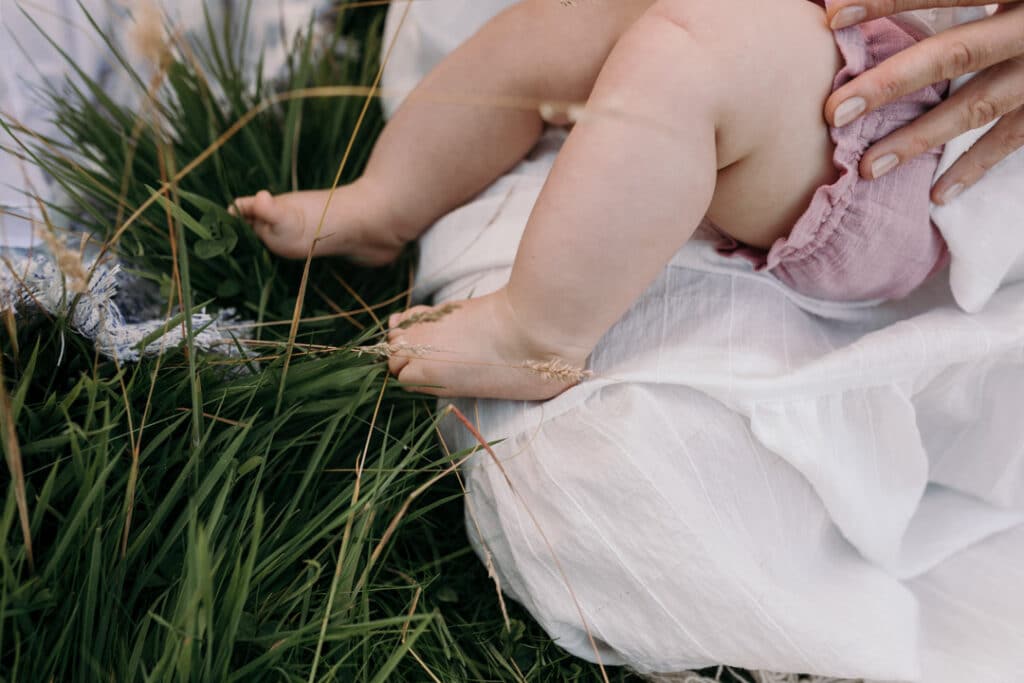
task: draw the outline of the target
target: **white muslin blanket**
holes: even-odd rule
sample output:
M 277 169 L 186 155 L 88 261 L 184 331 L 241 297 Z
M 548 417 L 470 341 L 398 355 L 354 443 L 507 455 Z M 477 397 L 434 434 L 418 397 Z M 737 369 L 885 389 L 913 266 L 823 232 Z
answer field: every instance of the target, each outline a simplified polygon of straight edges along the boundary
M 1024 680 L 1024 285 L 1018 281 L 1024 241 L 1024 155 L 1019 154 L 951 206 L 934 214 L 953 251 L 952 269 L 904 301 L 878 306 L 848 306 L 805 300 L 697 239 L 686 246 L 622 320 L 601 341 L 592 358 L 593 378 L 545 404 L 499 401 L 459 401 L 459 406 L 497 446 L 500 466 L 481 453 L 466 466 L 468 527 L 479 554 L 491 564 L 503 590 L 524 605 L 563 647 L 581 657 L 650 672 L 668 672 L 722 663 L 750 668 L 854 678 L 942 683 L 1014 683 Z M 447 302 L 485 293 L 505 284 L 524 225 L 562 139 L 552 131 L 528 159 L 467 205 L 444 218 L 422 239 L 417 295 Z M 445 53 L 512 0 L 448 0 L 392 4 L 388 34 L 397 40 L 384 83 L 391 90 L 407 90 Z M 473 439 L 453 421 L 446 431 L 450 446 L 471 447 Z M 959 18 L 946 12 L 923 17 L 934 26 Z M 967 137 L 950 144 L 947 158 L 963 150 Z

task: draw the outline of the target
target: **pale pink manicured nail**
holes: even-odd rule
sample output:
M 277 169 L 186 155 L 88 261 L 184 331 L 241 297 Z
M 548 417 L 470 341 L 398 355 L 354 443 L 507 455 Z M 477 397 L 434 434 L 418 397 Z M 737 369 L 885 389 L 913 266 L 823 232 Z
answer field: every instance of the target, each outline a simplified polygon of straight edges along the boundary
M 880 157 L 871 164 L 871 178 L 880 178 L 890 171 L 899 166 L 899 158 L 895 155 L 887 155 L 884 157 Z
M 396 326 L 399 320 L 400 314 L 396 313 L 390 315 L 388 319 L 388 326 L 392 328 Z
M 880 178 L 894 169 L 899 165 L 899 157 L 894 154 L 887 154 L 874 161 L 871 165 L 872 177 L 875 179 Z
M 831 24 L 831 28 L 835 30 L 843 29 L 861 22 L 867 17 L 867 11 L 864 7 L 858 6 L 851 6 L 841 9 L 833 18 Z
M 944 191 L 940 196 L 940 202 L 944 205 L 952 201 L 962 194 L 966 187 L 964 183 L 957 183 Z
M 835 127 L 840 128 L 849 124 L 866 111 L 867 107 L 867 103 L 864 98 L 857 96 L 848 99 L 840 104 L 836 109 L 834 115 Z

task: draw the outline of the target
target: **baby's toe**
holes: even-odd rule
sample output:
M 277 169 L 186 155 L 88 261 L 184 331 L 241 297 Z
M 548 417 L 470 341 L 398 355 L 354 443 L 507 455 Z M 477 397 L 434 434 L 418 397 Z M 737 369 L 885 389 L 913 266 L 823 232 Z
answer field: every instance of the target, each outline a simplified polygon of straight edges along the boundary
M 237 198 L 228 209 L 234 215 L 239 215 L 250 222 L 270 224 L 275 223 L 279 217 L 280 210 L 272 194 L 266 190 L 262 190 L 255 195 Z
M 405 367 L 409 364 L 409 358 L 395 354 L 391 354 L 387 360 L 389 374 L 397 378 Z
M 445 396 L 443 388 L 438 386 L 436 378 L 432 377 L 428 369 L 429 362 L 419 361 L 407 362 L 401 371 L 397 374 L 397 378 L 407 390 L 434 396 Z
M 401 324 L 403 313 L 396 313 L 389 316 L 386 333 L 388 344 L 396 344 L 406 334 L 406 330 Z
M 245 196 L 235 198 L 228 208 L 229 215 L 238 216 L 248 219 L 252 215 L 254 203 L 254 196 Z
M 387 339 L 392 348 L 387 359 L 389 373 L 398 378 L 400 372 L 407 366 L 410 360 L 410 354 L 401 350 L 402 342 L 401 335 L 389 332 Z
M 277 212 L 278 207 L 272 194 L 267 190 L 260 190 L 252 199 L 252 205 L 254 212 L 269 219 L 273 214 Z

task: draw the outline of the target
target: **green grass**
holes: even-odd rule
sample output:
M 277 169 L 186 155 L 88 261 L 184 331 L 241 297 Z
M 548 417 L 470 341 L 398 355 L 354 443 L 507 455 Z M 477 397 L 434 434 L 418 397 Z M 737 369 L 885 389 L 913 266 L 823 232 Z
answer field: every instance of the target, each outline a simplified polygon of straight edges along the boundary
M 601 672 L 564 654 L 513 604 L 509 627 L 503 620 L 493 585 L 466 543 L 459 481 L 448 472 L 459 454 L 446 455 L 435 442 L 433 404 L 404 393 L 388 380 L 382 363 L 350 352 L 353 345 L 373 342 L 379 329 L 360 299 L 378 307 L 378 317 L 404 306 L 411 255 L 389 269 L 364 270 L 334 259 L 312 263 L 300 312 L 304 320 L 290 336 L 304 265 L 273 259 L 245 227 L 221 209 L 239 194 L 329 186 L 352 135 L 357 141 L 341 182 L 357 177 L 383 120 L 374 101 L 359 131 L 355 130 L 365 98 L 295 98 L 267 108 L 226 140 L 220 137 L 275 92 L 330 85 L 369 85 L 376 75 L 383 7 L 341 12 L 335 36 L 357 38 L 362 57 L 339 58 L 329 49 L 298 41 L 287 83 L 247 83 L 226 46 L 246 35 L 242 18 L 209 42 L 219 46 L 170 63 L 158 107 L 131 109 L 113 101 L 85 75 L 52 96 L 52 113 L 70 142 L 39 139 L 10 121 L 23 146 L 5 151 L 30 158 L 58 180 L 69 201 L 48 208 L 57 221 L 73 221 L 99 243 L 109 243 L 130 270 L 163 294 L 167 316 L 207 303 L 261 323 L 252 334 L 259 361 L 232 361 L 195 352 L 191 345 L 135 364 L 120 365 L 101 357 L 59 317 L 7 318 L 0 336 L 0 421 L 7 469 L 5 502 L 0 513 L 0 681 L 497 681 L 596 681 Z M 166 181 L 213 148 L 207 159 L 174 183 Z M 610 680 L 633 680 L 629 673 L 612 670 Z

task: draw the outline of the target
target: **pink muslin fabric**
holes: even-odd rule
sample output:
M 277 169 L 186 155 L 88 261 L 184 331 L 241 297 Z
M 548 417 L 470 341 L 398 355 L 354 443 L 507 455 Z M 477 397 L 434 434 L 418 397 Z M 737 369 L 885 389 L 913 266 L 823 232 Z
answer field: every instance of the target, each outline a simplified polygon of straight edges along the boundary
M 834 183 L 817 189 L 810 205 L 786 238 L 778 239 L 768 251 L 740 244 L 726 236 L 720 252 L 750 260 L 758 270 L 766 270 L 797 292 L 811 297 L 839 301 L 856 301 L 903 298 L 948 262 L 948 254 L 944 240 L 930 220 L 929 192 L 942 150 L 937 149 L 905 163 L 882 178 L 871 181 L 860 179 L 858 168 L 862 156 L 870 145 L 923 114 L 941 101 L 949 84 L 931 86 L 877 110 L 844 127 L 829 129 L 835 145 L 834 162 L 841 175 Z M 834 90 L 894 54 L 914 44 L 919 38 L 892 20 L 879 20 L 835 32 L 835 38 L 846 63 L 834 79 Z

